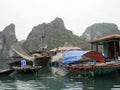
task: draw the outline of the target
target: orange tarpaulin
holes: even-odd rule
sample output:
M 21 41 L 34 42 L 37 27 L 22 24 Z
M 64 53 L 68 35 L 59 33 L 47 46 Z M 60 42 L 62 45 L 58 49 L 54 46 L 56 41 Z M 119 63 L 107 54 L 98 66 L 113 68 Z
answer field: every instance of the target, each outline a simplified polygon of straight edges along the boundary
M 84 56 L 88 57 L 99 62 L 105 63 L 105 59 L 103 55 L 100 53 L 96 51 L 92 51 L 85 53 Z

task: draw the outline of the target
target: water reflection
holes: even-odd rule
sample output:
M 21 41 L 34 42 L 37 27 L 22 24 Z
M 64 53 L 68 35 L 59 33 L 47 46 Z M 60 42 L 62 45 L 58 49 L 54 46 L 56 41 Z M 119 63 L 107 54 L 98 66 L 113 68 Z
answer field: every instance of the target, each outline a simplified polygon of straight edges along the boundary
M 68 73 L 66 72 L 64 72 L 66 71 L 61 68 L 55 67 L 51 67 L 51 72 L 52 70 L 53 75 L 57 75 L 64 76 Z
M 23 75 L 17 74 L 13 77 L 7 76 L 0 77 L 0 90 L 5 90 L 3 89 L 10 90 L 120 90 L 120 76 L 119 74 L 115 74 L 103 76 L 95 77 L 84 77 L 77 75 L 65 75 L 62 71 L 58 70 L 56 75 L 56 71 L 58 69 L 48 68 L 44 68 L 40 70 L 37 75 L 30 74 L 26 75 Z M 59 71 L 60 74 L 58 74 Z
M 120 90 L 120 87 L 115 88 L 115 85 L 120 86 L 120 81 L 119 77 L 120 77 L 119 75 L 112 74 L 112 75 L 101 76 L 91 77 L 78 77 L 80 76 L 76 77 L 72 76 L 66 77 L 70 79 L 68 80 L 71 80 L 73 82 L 82 82 L 83 86 L 83 90 L 111 90 L 118 89 L 119 88 Z

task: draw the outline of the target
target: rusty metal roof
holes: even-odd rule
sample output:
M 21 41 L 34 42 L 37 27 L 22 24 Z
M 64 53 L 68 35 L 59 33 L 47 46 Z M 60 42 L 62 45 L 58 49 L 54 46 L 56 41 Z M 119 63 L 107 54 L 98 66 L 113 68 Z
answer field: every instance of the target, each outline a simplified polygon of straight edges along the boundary
M 109 34 L 111 35 L 104 36 L 95 40 L 91 41 L 90 42 L 90 43 L 94 43 L 101 42 L 109 40 L 118 39 L 120 40 L 120 34 Z
M 89 51 L 91 52 L 87 52 L 87 53 L 83 55 L 97 61 L 103 63 L 105 63 L 105 59 L 103 55 L 100 53 L 96 51 Z
M 61 47 L 55 48 L 49 51 L 54 51 L 52 52 L 59 50 L 57 51 L 64 50 L 81 50 L 81 48 L 80 47 L 68 46 L 63 46 L 65 47 Z

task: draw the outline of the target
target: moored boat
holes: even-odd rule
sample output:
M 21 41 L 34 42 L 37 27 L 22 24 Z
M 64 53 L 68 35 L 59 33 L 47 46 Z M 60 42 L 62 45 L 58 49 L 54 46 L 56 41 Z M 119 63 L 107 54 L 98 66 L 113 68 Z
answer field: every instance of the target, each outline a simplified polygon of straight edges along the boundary
M 120 68 L 120 61 L 119 63 L 117 62 L 112 62 L 114 63 L 109 64 L 111 63 L 97 63 L 93 65 L 87 64 L 86 66 L 85 64 L 81 65 L 77 64 L 73 65 L 66 65 L 62 66 L 69 72 L 67 73 L 75 73 L 84 75 L 88 75 L 92 76 L 97 75 L 101 75 L 110 74 L 117 71 L 118 68 Z
M 1 76 L 9 75 L 15 70 L 13 69 L 8 69 L 10 68 L 6 69 L 0 70 L 0 76 L 3 75 Z
M 92 76 L 97 75 L 101 75 L 110 74 L 117 71 L 119 68 L 120 70 L 120 57 L 119 59 L 120 55 L 120 34 L 114 34 L 106 36 L 105 36 L 95 40 L 91 41 L 91 51 L 84 52 L 80 51 L 67 51 L 63 56 L 61 59 L 61 63 L 60 61 L 59 63 L 64 69 L 68 71 L 68 73 L 76 73 L 76 72 L 83 75 L 88 75 L 88 74 Z
M 96 51 L 68 51 L 64 56 L 62 62 L 61 60 L 62 67 L 63 67 L 69 72 L 75 72 L 73 73 L 77 72 L 77 73 L 85 75 L 86 73 L 86 75 L 89 74 L 93 76 L 96 75 L 102 75 L 112 73 L 116 71 L 116 69 L 120 67 L 120 63 L 119 61 L 105 62 L 105 60 L 104 56 L 100 53 Z
M 38 72 L 40 68 L 41 68 L 43 67 L 35 64 L 35 66 L 32 61 L 26 60 L 22 58 L 21 60 L 12 60 L 14 61 L 7 63 L 9 64 L 9 68 L 13 69 L 16 73 L 27 74 L 33 73 L 34 74 Z
M 52 57 L 48 54 L 44 54 L 34 53 L 33 55 L 35 56 L 35 60 L 37 65 L 44 67 L 46 67 L 48 64 L 51 58 Z
M 41 51 L 37 52 L 39 51 L 26 53 L 18 43 L 17 43 L 13 45 L 12 48 L 16 53 L 20 56 L 19 59 L 24 59 L 30 62 L 34 63 L 34 61 L 37 65 L 42 66 L 47 66 L 48 63 L 51 57 L 49 54 L 42 52 L 44 51 Z M 16 59 L 15 57 L 14 59 Z

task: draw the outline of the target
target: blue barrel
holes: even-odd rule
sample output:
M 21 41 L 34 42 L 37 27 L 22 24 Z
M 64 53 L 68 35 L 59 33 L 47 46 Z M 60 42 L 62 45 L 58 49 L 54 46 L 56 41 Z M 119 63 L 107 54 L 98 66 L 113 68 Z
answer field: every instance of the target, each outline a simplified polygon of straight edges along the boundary
M 21 67 L 26 67 L 27 65 L 26 60 L 21 60 Z

